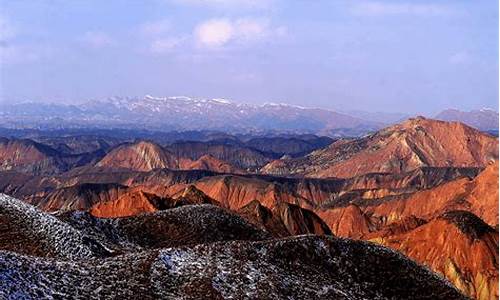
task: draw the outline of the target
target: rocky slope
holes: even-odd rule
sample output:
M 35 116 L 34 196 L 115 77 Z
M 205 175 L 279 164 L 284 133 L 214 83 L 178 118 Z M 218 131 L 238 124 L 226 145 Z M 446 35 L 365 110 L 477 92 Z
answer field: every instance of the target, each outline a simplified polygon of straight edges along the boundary
M 191 163 L 187 163 L 181 168 L 188 170 L 208 170 L 220 173 L 240 174 L 244 174 L 247 172 L 240 168 L 234 166 L 226 162 L 216 158 L 208 154 L 202 156 L 195 161 Z
M 119 146 L 111 151 L 96 164 L 96 166 L 109 168 L 120 169 L 118 168 L 140 171 L 149 171 L 154 169 L 167 168 L 179 168 L 179 161 L 174 156 L 159 145 L 152 142 L 141 141 L 136 143 L 127 143 Z
M 272 239 L 270 235 L 251 225 L 236 215 L 212 205 L 193 205 L 125 218 L 100 219 L 83 212 L 67 212 L 54 217 L 16 199 L 0 195 L 0 222 L 2 238 L 0 245 L 0 296 L 4 298 L 20 297 L 35 298 L 57 297 L 70 298 L 80 297 L 113 298 L 120 297 L 154 299 L 158 298 L 213 299 L 241 297 L 248 298 L 289 298 L 296 299 L 321 297 L 327 299 L 370 299 L 407 298 L 413 294 L 425 298 L 466 299 L 446 281 L 401 255 L 382 247 L 367 243 L 311 235 L 282 239 Z M 398 278 L 398 284 L 394 284 L 393 277 Z
M 348 237 L 361 237 L 372 231 L 376 231 L 394 222 L 404 222 L 411 218 L 430 220 L 450 210 L 465 210 L 474 213 L 493 227 L 498 227 L 498 162 L 490 165 L 474 178 L 460 177 L 438 185 L 407 194 L 395 195 L 372 199 L 359 199 L 345 204 L 329 205 L 316 209 L 317 213 L 328 225 L 336 235 Z
M 73 168 L 91 163 L 101 158 L 105 153 L 101 150 L 97 150 L 92 152 L 88 152 L 76 154 L 68 154 L 62 153 L 46 145 L 42 144 L 26 139 L 9 139 L 0 137 L 0 170 L 4 171 L 11 170 L 34 175 L 50 175 L 64 172 Z
M 471 213 L 466 211 L 450 211 L 425 224 L 404 232 L 392 234 L 383 233 L 380 237 L 374 238 L 375 241 L 400 251 L 419 262 L 428 266 L 433 270 L 442 274 L 464 293 L 476 299 L 498 299 L 498 232 Z
M 258 201 L 254 200 L 237 211 L 239 215 L 243 216 L 247 220 L 253 224 L 277 237 L 281 237 L 305 234 L 332 235 L 327 225 L 313 212 L 302 208 L 298 206 L 284 202 L 279 203 L 271 209 L 264 206 Z
M 214 158 L 227 163 L 237 168 L 245 170 L 256 170 L 269 162 L 272 158 L 273 153 L 266 154 L 260 151 L 252 149 L 244 145 L 240 145 L 240 143 L 232 144 L 217 142 L 202 142 L 187 141 L 174 143 L 166 147 L 169 151 L 179 158 L 188 158 L 194 161 L 198 160 L 204 156 L 208 155 Z
M 483 167 L 493 160 L 498 159 L 498 139 L 460 123 L 439 121 L 418 117 L 384 129 L 372 135 L 353 140 L 338 140 L 325 149 L 316 151 L 303 158 L 274 161 L 262 168 L 263 173 L 280 175 L 289 174 L 294 174 L 312 177 L 350 177 L 370 173 L 400 173 L 427 166 L 436 167 Z
M 112 218 L 132 216 L 143 213 L 154 212 L 168 208 L 175 207 L 175 203 L 169 198 L 165 198 L 139 190 L 137 191 L 130 191 L 113 200 L 98 202 L 90 207 L 89 211 L 93 216 L 107 218 Z
M 498 162 L 491 165 L 487 168 L 474 179 L 462 178 L 445 183 L 434 188 L 420 191 L 413 194 L 411 196 L 384 202 L 377 205 L 367 206 L 366 213 L 382 216 L 387 216 L 389 222 L 411 216 L 415 216 L 427 219 L 431 218 L 450 210 L 455 209 L 468 210 L 476 214 L 492 226 L 498 226 Z
M 166 148 L 152 142 L 142 141 L 123 144 L 112 150 L 95 165 L 98 167 L 102 167 L 110 169 L 126 169 L 136 171 L 148 171 L 165 168 L 172 169 L 197 170 L 209 170 L 221 173 L 232 173 L 241 174 L 246 173 L 245 169 L 255 169 L 267 163 L 270 160 L 258 152 L 245 148 L 226 145 L 211 145 L 207 143 L 197 142 L 191 142 L 177 143 Z M 196 149 L 195 145 L 198 145 L 200 149 Z
M 39 196 L 34 196 L 24 199 L 45 211 L 68 210 L 89 210 L 93 205 L 114 200 L 120 197 L 128 191 L 128 187 L 115 183 L 83 183 L 55 189 L 45 194 L 39 192 Z
M 430 188 L 457 178 L 472 178 L 478 174 L 478 169 L 468 168 L 424 168 L 401 174 L 369 174 L 347 179 L 284 178 L 280 177 L 223 175 L 207 176 L 191 183 L 212 198 L 218 201 L 225 207 L 233 209 L 238 209 L 255 199 L 267 207 L 271 207 L 278 203 L 285 202 L 295 204 L 305 208 L 314 209 L 323 209 L 340 206 L 345 206 L 351 203 L 360 203 L 386 197 L 410 194 L 422 189 Z M 184 184 L 173 184 L 170 189 L 182 188 Z M 168 194 L 169 190 L 163 190 Z
M 465 177 L 446 182 L 437 186 L 406 195 L 386 197 L 375 201 L 369 200 L 344 206 L 339 206 L 324 210 L 315 211 L 325 222 L 335 235 L 352 238 L 375 241 L 402 252 L 442 274 L 468 295 L 477 299 L 496 299 L 498 295 L 498 162 L 490 165 L 473 179 Z
M 95 203 L 116 200 L 121 194 L 106 190 L 106 187 L 112 188 L 116 185 L 124 186 L 128 189 L 140 190 L 163 197 L 177 198 L 184 189 L 192 185 L 225 207 L 237 210 L 255 199 L 269 208 L 280 202 L 287 202 L 311 209 L 326 209 L 349 205 L 349 203 L 360 204 L 369 201 L 402 195 L 408 195 L 422 189 L 427 189 L 458 178 L 473 178 L 479 173 L 477 168 L 423 168 L 402 174 L 369 174 L 347 179 L 333 179 L 287 178 L 251 175 L 222 175 L 208 171 L 180 171 L 163 169 L 146 172 L 140 172 L 125 170 L 110 170 L 106 168 L 91 168 L 68 173 L 63 176 L 49 177 L 39 177 L 7 172 L 0 175 L 0 191 L 16 196 L 47 210 L 64 209 L 87 209 Z
M 236 239 L 241 240 L 258 240 L 271 237 L 270 235 L 247 222 L 236 214 L 213 205 L 187 205 L 177 208 L 164 210 L 152 213 L 145 213 L 131 217 L 113 218 L 97 218 L 86 212 L 79 211 L 50 214 L 41 211 L 32 206 L 12 197 L 0 194 L 0 225 L 2 238 L 0 242 L 0 249 L 36 256 L 45 257 L 74 258 L 105 257 L 119 253 L 144 249 L 155 249 L 163 247 L 187 245 Z
M 22 295 L 36 298 L 57 296 L 67 298 L 75 297 L 165 299 L 175 298 L 190 299 L 229 299 L 239 297 L 243 299 L 278 299 L 282 298 L 299 299 L 315 298 L 332 299 L 367 299 L 414 298 L 416 294 L 421 299 L 435 298 L 444 299 L 467 299 L 444 280 L 400 255 L 386 249 L 366 243 L 312 236 L 257 242 L 239 241 L 200 245 L 192 247 L 170 248 L 154 252 L 136 253 L 98 261 L 87 260 L 72 262 L 39 259 L 8 252 L 0 252 L 0 275 L 3 279 L 0 284 L 0 292 L 4 298 Z M 398 278 L 398 284 L 394 284 L 393 278 Z
M 105 218 L 112 218 L 132 216 L 144 213 L 154 212 L 185 205 L 200 204 L 210 204 L 217 205 L 218 202 L 209 197 L 191 185 L 172 197 L 162 197 L 152 193 L 144 192 L 141 187 L 131 188 L 121 196 L 111 200 L 98 202 L 87 210 L 94 216 Z
M 0 249 L 16 252 L 22 254 L 44 257 L 51 257 L 69 259 L 79 259 L 93 257 L 105 257 L 111 254 L 109 250 L 96 240 L 52 216 L 37 209 L 32 206 L 14 198 L 0 194 Z

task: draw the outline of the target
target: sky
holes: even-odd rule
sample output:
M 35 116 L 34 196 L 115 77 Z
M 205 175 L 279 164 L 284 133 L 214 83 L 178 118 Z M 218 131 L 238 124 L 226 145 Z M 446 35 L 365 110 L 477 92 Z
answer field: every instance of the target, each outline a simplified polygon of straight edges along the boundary
M 33 101 L 76 103 L 115 96 L 187 96 L 205 98 L 224 98 L 247 103 L 276 102 L 341 110 L 357 110 L 431 114 L 447 108 L 469 110 L 487 107 L 498 110 L 498 0 L 377 1 L 367 0 L 134 0 L 0 0 L 0 102 L 7 103 Z

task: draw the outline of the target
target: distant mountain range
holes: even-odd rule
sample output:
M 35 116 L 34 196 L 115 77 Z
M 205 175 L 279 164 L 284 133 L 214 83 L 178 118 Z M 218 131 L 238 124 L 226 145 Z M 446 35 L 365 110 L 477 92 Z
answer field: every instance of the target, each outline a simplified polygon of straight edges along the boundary
M 455 109 L 449 109 L 443 111 L 434 117 L 437 119 L 447 121 L 456 121 L 464 123 L 468 125 L 484 131 L 498 131 L 499 127 L 499 113 L 495 111 L 490 109 L 486 109 L 467 111 L 462 111 Z
M 115 97 L 102 100 L 96 100 L 77 105 L 34 103 L 8 104 L 0 105 L 0 126 L 10 128 L 31 128 L 50 129 L 73 128 L 108 128 L 143 129 L 163 131 L 212 130 L 233 133 L 271 133 L 316 134 L 334 137 L 347 136 L 361 136 L 407 118 L 406 114 L 364 112 L 356 111 L 342 113 L 326 109 L 304 107 L 286 104 L 268 103 L 261 105 L 238 103 L 223 99 L 201 99 L 182 96 L 178 97 L 155 97 L 147 95 L 143 97 Z M 498 113 L 491 111 L 462 112 L 454 110 L 448 110 L 438 114 L 437 119 L 460 121 L 483 130 L 498 130 Z

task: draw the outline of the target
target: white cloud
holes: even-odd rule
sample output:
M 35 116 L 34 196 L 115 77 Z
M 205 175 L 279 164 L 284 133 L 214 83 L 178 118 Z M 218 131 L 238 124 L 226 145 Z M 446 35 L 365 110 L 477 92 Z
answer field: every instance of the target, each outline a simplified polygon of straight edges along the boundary
M 95 48 L 101 48 L 113 45 L 114 43 L 113 39 L 106 34 L 107 33 L 100 32 L 91 31 L 84 33 L 79 39 L 80 42 L 90 47 Z
M 218 47 L 222 46 L 227 43 L 233 38 L 234 32 L 234 27 L 231 21 L 224 19 L 211 19 L 197 26 L 195 30 L 195 37 L 197 42 L 201 45 L 211 47 Z
M 286 28 L 282 27 L 273 28 L 268 20 L 262 19 L 243 18 L 234 20 L 226 19 L 211 19 L 200 24 L 195 28 L 194 35 L 197 45 L 210 48 L 218 48 L 226 45 L 232 42 L 241 43 L 245 43 L 252 42 L 269 38 L 273 36 L 280 36 L 286 34 Z
M 159 20 L 145 23 L 141 25 L 139 29 L 141 34 L 145 35 L 146 36 L 156 36 L 165 34 L 169 32 L 171 28 L 171 24 L 170 20 L 166 19 L 161 19 L 163 20 Z
M 367 1 L 365 2 L 360 2 L 354 5 L 352 9 L 352 13 L 359 15 L 375 16 L 394 15 L 409 15 L 432 16 L 439 16 L 453 14 L 455 10 L 448 6 L 437 4 L 431 4 L 408 2 L 389 3 L 385 2 Z

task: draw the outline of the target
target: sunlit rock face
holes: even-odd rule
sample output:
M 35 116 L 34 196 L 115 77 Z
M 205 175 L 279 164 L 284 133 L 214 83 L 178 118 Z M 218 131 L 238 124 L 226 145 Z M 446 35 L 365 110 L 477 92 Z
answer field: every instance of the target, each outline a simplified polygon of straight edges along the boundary
M 269 174 L 299 174 L 312 177 L 350 177 L 370 173 L 398 173 L 407 172 L 417 168 L 426 166 L 437 167 L 485 167 L 490 162 L 498 158 L 498 140 L 494 137 L 460 123 L 439 121 L 419 117 L 384 129 L 374 134 L 360 139 L 350 140 L 340 140 L 321 150 L 316 151 L 303 158 L 283 160 L 278 162 L 273 162 L 263 167 L 261 172 Z

